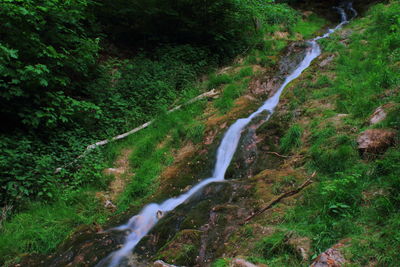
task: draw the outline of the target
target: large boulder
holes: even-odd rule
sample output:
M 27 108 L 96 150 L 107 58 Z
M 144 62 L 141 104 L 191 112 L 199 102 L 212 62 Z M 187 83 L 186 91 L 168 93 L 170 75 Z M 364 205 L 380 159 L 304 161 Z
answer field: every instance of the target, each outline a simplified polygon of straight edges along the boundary
M 395 141 L 396 133 L 394 130 L 382 129 L 368 129 L 360 134 L 357 139 L 358 147 L 359 150 L 362 155 L 369 154 L 379 154 L 385 152 L 389 147 L 393 145 Z

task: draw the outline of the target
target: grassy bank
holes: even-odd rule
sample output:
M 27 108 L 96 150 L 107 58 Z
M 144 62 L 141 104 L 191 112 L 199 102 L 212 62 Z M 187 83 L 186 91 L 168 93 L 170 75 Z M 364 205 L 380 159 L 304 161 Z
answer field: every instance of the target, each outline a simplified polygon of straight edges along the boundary
M 397 266 L 400 260 L 398 250 L 400 244 L 397 230 L 400 224 L 399 211 L 399 179 L 400 167 L 399 163 L 400 149 L 399 145 L 400 115 L 399 70 L 400 28 L 399 17 L 400 5 L 399 1 L 390 1 L 388 5 L 379 4 L 371 8 L 365 17 L 356 19 L 330 38 L 320 41 L 324 50 L 323 58 L 334 57 L 333 61 L 326 66 L 319 65 L 321 61 L 314 64 L 310 70 L 306 71 L 299 81 L 290 86 L 283 96 L 285 105 L 277 111 L 288 111 L 291 126 L 285 135 L 281 137 L 281 152 L 297 161 L 290 167 L 310 173 L 317 172 L 316 183 L 293 202 L 288 201 L 278 205 L 276 214 L 266 213 L 242 230 L 241 235 L 244 241 L 243 251 L 247 251 L 249 260 L 255 263 L 264 263 L 270 266 L 308 266 L 310 261 L 322 252 L 340 242 L 347 244 L 341 249 L 347 261 L 348 266 Z M 397 139 L 394 145 L 385 152 L 363 157 L 358 153 L 356 140 L 358 135 L 365 130 L 373 128 L 391 129 L 397 131 Z M 288 244 L 288 240 L 294 234 L 310 241 L 311 249 L 308 260 L 303 260 L 293 245 Z M 384 121 L 374 125 L 368 124 L 369 118 L 376 108 L 389 103 L 392 107 Z M 265 236 L 253 236 L 252 231 L 260 225 L 273 228 L 275 233 Z M 228 258 L 215 262 L 215 266 L 228 266 Z

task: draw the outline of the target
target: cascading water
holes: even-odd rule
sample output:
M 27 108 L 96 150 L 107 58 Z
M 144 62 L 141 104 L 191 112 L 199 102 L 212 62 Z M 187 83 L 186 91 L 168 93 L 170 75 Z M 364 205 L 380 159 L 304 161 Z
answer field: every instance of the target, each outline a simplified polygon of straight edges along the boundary
M 336 7 L 341 17 L 341 23 L 333 29 L 329 29 L 327 33 L 308 42 L 309 46 L 308 50 L 304 59 L 290 75 L 286 78 L 284 82 L 275 94 L 270 98 L 256 111 L 246 118 L 238 119 L 228 130 L 225 134 L 217 152 L 217 158 L 212 177 L 204 180 L 192 188 L 187 192 L 177 197 L 169 199 L 160 204 L 153 203 L 146 206 L 138 215 L 134 216 L 125 224 L 110 230 L 123 231 L 129 231 L 125 241 L 121 248 L 101 261 L 97 266 L 104 266 L 115 267 L 119 265 L 122 259 L 129 255 L 142 238 L 154 227 L 162 216 L 166 213 L 173 210 L 187 200 L 202 188 L 211 183 L 224 181 L 224 177 L 227 169 L 237 148 L 243 129 L 250 123 L 252 119 L 266 111 L 271 115 L 279 102 L 280 97 L 283 90 L 290 82 L 299 77 L 302 72 L 310 66 L 311 62 L 321 54 L 321 49 L 317 42 L 319 40 L 327 37 L 348 22 L 345 8 L 352 12 L 355 16 L 357 13 L 350 4 L 344 7 Z

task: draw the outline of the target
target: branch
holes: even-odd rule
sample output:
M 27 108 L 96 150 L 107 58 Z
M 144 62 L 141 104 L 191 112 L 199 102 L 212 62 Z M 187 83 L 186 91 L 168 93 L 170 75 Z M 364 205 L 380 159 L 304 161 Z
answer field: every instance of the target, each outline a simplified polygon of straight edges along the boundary
M 289 158 L 289 156 L 287 156 L 281 155 L 276 152 L 274 152 L 270 151 L 272 152 L 267 151 L 269 152 L 264 152 L 264 153 L 276 155 L 276 156 L 284 158 Z
M 292 196 L 298 193 L 303 189 L 309 185 L 313 183 L 312 178 L 314 178 L 316 174 L 316 172 L 314 172 L 311 176 L 310 178 L 309 178 L 301 185 L 296 189 L 282 194 L 277 197 L 269 202 L 266 206 L 257 212 L 253 214 L 246 218 L 242 224 L 245 224 L 255 217 L 259 215 L 267 210 L 271 208 L 277 203 L 281 200 L 288 197 Z
M 152 121 L 147 122 L 142 125 L 131 130 L 127 132 L 116 136 L 110 139 L 100 141 L 90 145 L 86 147 L 85 152 L 76 158 L 76 159 L 62 167 L 56 169 L 54 173 L 59 173 L 60 171 L 66 167 L 71 165 L 77 161 L 78 159 L 83 157 L 92 150 L 100 146 L 103 146 L 113 141 L 119 140 L 127 137 L 141 130 L 146 128 L 151 125 L 154 121 L 155 120 L 150 120 Z M 183 104 L 173 108 L 166 113 L 170 113 L 180 109 L 181 107 L 198 101 L 205 98 L 213 97 L 219 94 L 214 88 L 210 91 L 202 94 L 190 100 Z

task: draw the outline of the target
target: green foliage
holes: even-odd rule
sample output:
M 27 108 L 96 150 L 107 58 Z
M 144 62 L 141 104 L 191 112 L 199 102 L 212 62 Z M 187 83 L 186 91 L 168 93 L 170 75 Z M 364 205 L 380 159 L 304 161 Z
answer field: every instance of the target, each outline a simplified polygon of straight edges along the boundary
M 95 11 L 98 19 L 104 28 L 106 33 L 114 40 L 120 43 L 130 44 L 139 42 L 147 46 L 162 43 L 194 44 L 209 47 L 213 53 L 217 54 L 221 62 L 242 51 L 245 46 L 251 45 L 253 41 L 259 37 L 261 27 L 269 27 L 268 25 L 278 24 L 293 25 L 297 19 L 297 13 L 286 5 L 280 4 L 271 4 L 272 1 L 238 0 L 228 0 L 214 1 L 208 0 L 204 2 L 181 0 L 157 0 L 153 1 L 141 0 L 134 1 L 122 0 L 96 1 L 99 6 Z M 137 21 L 133 25 L 132 21 Z M 116 22 L 115 17 L 119 18 Z
M 311 14 L 309 18 L 306 20 L 300 20 L 291 28 L 291 32 L 296 33 L 298 33 L 302 35 L 305 40 L 312 38 L 314 34 L 324 26 L 327 22 L 322 18 L 314 14 Z
M 84 24 L 89 23 L 91 17 L 87 12 L 89 1 L 83 0 L 77 0 L 65 2 L 57 0 L 45 1 L 37 1 L 29 0 L 25 1 L 11 0 L 0 3 L 0 22 L 3 26 L 0 30 L 1 39 L 0 50 L 0 84 L 1 88 L 0 99 L 0 115 L 11 125 L 23 124 L 29 127 L 54 127 L 62 123 L 70 123 L 77 114 L 94 118 L 98 115 L 98 108 L 94 105 L 82 100 L 84 88 L 94 76 L 95 65 L 99 48 L 98 39 L 89 37 L 90 32 L 84 29 Z
M 210 265 L 213 267 L 228 267 L 229 265 L 229 260 L 224 258 L 220 258 L 222 259 L 219 259 L 212 263 L 214 264 Z
M 281 232 L 279 231 L 270 236 L 264 238 L 256 244 L 256 247 L 264 258 L 269 258 L 278 254 L 285 253 L 292 253 L 294 252 L 292 248 L 285 242 L 286 240 L 286 236 L 285 232 Z
M 248 260 L 257 264 L 258 263 L 266 264 L 269 266 L 301 266 L 301 255 L 296 251 L 295 247 L 288 243 L 288 238 L 289 232 L 278 230 L 278 231 L 268 236 L 264 237 L 259 241 L 255 244 L 255 248 L 253 256 L 249 257 L 248 256 Z
M 240 96 L 241 92 L 242 91 L 240 86 L 236 84 L 230 84 L 224 88 L 222 96 L 215 101 L 215 105 L 218 110 L 223 113 L 227 111 L 233 107 L 234 100 L 238 97 Z
M 51 251 L 72 232 L 73 228 L 81 224 L 104 223 L 106 217 L 102 208 L 92 194 L 84 193 L 81 191 L 69 195 L 67 199 L 57 201 L 51 205 L 36 203 L 32 203 L 27 211 L 14 216 L 11 221 L 5 222 L 1 230 L 2 237 L 0 241 L 0 259 L 5 260 L 11 259 L 24 253 L 46 253 Z
M 337 41 L 339 37 L 334 37 L 330 40 L 326 39 L 323 44 L 328 51 L 340 51 L 340 56 L 337 61 L 339 65 L 334 86 L 331 87 L 332 92 L 339 95 L 337 102 L 338 111 L 344 113 L 351 113 L 360 118 L 365 118 L 370 115 L 370 111 L 381 103 L 383 99 L 375 96 L 378 94 L 382 94 L 384 91 L 399 85 L 400 81 L 397 74 L 399 69 L 394 63 L 393 58 L 395 58 L 396 50 L 400 43 L 400 23 L 398 20 L 398 3 L 393 3 L 390 8 L 381 4 L 374 7 L 370 12 L 372 18 L 371 25 L 362 24 L 364 21 L 359 21 L 359 27 L 369 27 L 365 32 L 353 34 L 349 45 L 349 49 L 344 49 L 344 45 Z
M 224 84 L 228 84 L 232 82 L 232 78 L 227 74 L 221 74 L 219 75 L 211 75 L 210 77 L 207 85 L 208 89 L 213 89 L 219 87 L 219 86 Z
M 218 64 L 225 62 L 251 45 L 260 45 L 264 52 L 270 49 L 269 57 L 276 55 L 286 45 L 285 41 L 263 41 L 263 33 L 271 33 L 281 27 L 291 28 L 298 20 L 297 12 L 285 5 L 250 0 L 196 1 L 130 1 L 126 0 L 102 1 L 81 0 L 63 1 L 6 0 L 0 3 L 0 21 L 3 26 L 0 30 L 0 115 L 5 125 L 0 134 L 0 203 L 15 206 L 14 215 L 2 224 L 0 247 L 0 262 L 25 253 L 46 253 L 52 251 L 77 225 L 103 221 L 104 212 L 91 192 L 106 189 L 112 177 L 103 176 L 102 171 L 114 159 L 122 145 L 130 144 L 134 150 L 130 160 L 135 175 L 118 201 L 119 211 L 124 211 L 134 203 L 139 203 L 154 190 L 160 171 L 173 162 L 170 151 L 186 141 L 201 142 L 206 127 L 194 118 L 201 114 L 204 107 L 199 103 L 169 115 L 164 111 L 200 93 L 194 84 L 199 75 L 207 73 Z M 227 111 L 247 86 L 249 76 L 253 74 L 251 67 L 241 69 L 233 78 L 227 75 L 212 76 L 208 85 L 212 88 L 228 84 L 216 105 L 220 111 Z M 124 144 L 113 144 L 106 149 L 95 150 L 83 158 L 77 159 L 86 145 L 133 128 L 155 118 L 155 123 L 143 132 L 130 138 Z M 274 61 L 265 55 L 261 64 L 271 65 Z M 54 173 L 56 167 L 63 167 L 62 171 Z M 189 254 L 191 248 L 185 247 Z
M 355 142 L 357 134 L 365 129 L 365 121 L 378 106 L 391 102 L 396 104 L 389 110 L 387 119 L 376 127 L 399 129 L 399 111 L 397 105 L 399 99 L 398 84 L 398 74 L 399 66 L 393 61 L 397 52 L 400 22 L 399 17 L 400 1 L 391 1 L 389 5 L 379 4 L 369 12 L 369 16 L 352 22 L 348 27 L 352 27 L 353 34 L 346 37 L 347 42 L 346 46 L 338 42 L 344 37 L 332 34 L 332 38 L 320 41 L 326 51 L 338 52 L 339 56 L 330 70 L 336 76 L 334 81 L 330 81 L 326 76 L 320 75 L 316 83 L 311 84 L 313 88 L 318 88 L 318 96 L 337 99 L 335 110 L 326 110 L 311 122 L 308 129 L 311 134 L 307 141 L 310 146 L 305 155 L 307 162 L 306 167 L 310 172 L 317 171 L 317 183 L 306 191 L 296 207 L 290 210 L 281 226 L 293 230 L 311 238 L 315 257 L 320 253 L 345 238 L 352 238 L 351 245 L 344 251 L 354 266 L 363 266 L 373 262 L 380 266 L 396 266 L 400 260 L 396 248 L 400 245 L 399 236 L 396 230 L 400 224 L 399 212 L 400 202 L 399 172 L 400 168 L 398 158 L 400 157 L 398 144 L 376 159 L 368 161 L 361 161 L 356 149 Z M 276 242 L 267 242 L 267 264 L 273 266 L 274 259 L 288 255 L 286 251 L 278 251 L 275 257 L 270 255 L 274 244 L 283 244 L 278 237 Z M 339 124 L 326 122 L 325 119 L 330 118 L 339 113 L 349 114 Z M 318 109 L 307 111 L 313 114 Z M 283 264 L 276 266 L 287 266 Z
M 286 153 L 293 149 L 294 148 L 299 147 L 301 144 L 301 138 L 303 131 L 302 127 L 297 124 L 293 124 L 288 130 L 284 136 L 282 137 L 280 147 L 282 151 L 282 152 Z
M 130 142 L 134 143 L 134 151 L 130 157 L 131 166 L 134 168 L 135 175 L 127 187 L 118 200 L 119 211 L 124 211 L 132 205 L 132 202 L 140 203 L 143 198 L 153 192 L 156 187 L 156 180 L 163 168 L 171 163 L 170 150 L 183 142 L 189 141 L 198 142 L 202 140 L 204 129 L 204 125 L 199 123 L 195 119 L 201 112 L 204 107 L 202 103 L 197 103 L 186 107 L 182 110 L 160 116 L 153 125 L 136 136 L 132 136 Z M 169 134 L 172 137 L 166 139 Z M 163 145 L 159 145 L 162 141 Z

